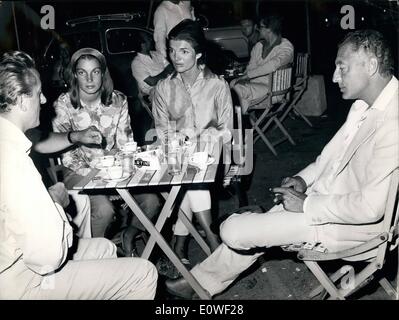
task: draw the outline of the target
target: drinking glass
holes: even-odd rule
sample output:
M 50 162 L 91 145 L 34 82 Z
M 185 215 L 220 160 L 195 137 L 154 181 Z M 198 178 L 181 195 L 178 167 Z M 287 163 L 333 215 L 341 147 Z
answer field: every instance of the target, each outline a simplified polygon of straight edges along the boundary
M 174 148 L 176 149 L 172 149 L 168 150 L 167 156 L 168 172 L 171 175 L 177 175 L 181 174 L 182 170 L 182 149 L 180 148 Z

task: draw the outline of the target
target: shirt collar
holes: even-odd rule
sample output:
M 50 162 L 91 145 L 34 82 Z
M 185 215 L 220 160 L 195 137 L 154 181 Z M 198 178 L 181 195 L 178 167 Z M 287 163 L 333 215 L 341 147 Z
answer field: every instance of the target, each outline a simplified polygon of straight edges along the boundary
M 137 52 L 137 57 L 141 57 L 143 60 L 143 58 L 146 59 L 151 59 L 152 57 L 152 53 L 151 51 L 149 55 L 141 53 L 142 52 Z
M 140 57 L 145 57 L 148 56 L 140 52 L 137 52 L 137 56 Z
M 23 150 L 27 153 L 29 153 L 32 146 L 32 143 L 19 128 L 10 121 L 2 117 L 0 117 L 0 134 L 1 140 L 11 141 L 10 142 L 14 145 L 21 148 Z
M 90 106 L 89 105 L 85 103 L 81 100 L 80 101 L 81 106 L 88 109 L 88 110 L 92 110 L 102 106 L 102 103 L 100 98 L 100 102 L 96 105 Z
M 201 70 L 195 81 L 202 79 L 208 79 L 213 77 L 214 75 L 209 68 L 205 65 L 199 65 L 199 67 Z M 171 80 L 172 79 L 176 78 L 181 80 L 182 81 L 181 75 L 178 72 L 174 71 L 171 76 Z
M 381 111 L 385 109 L 394 94 L 398 92 L 398 81 L 396 77 L 392 75 L 392 78 L 380 93 L 377 98 L 372 105 L 371 108 L 380 110 Z
M 376 109 L 382 111 L 383 111 L 395 92 L 397 93 L 398 89 L 398 81 L 394 75 L 388 83 L 380 93 L 370 108 L 371 109 Z M 364 100 L 357 100 L 353 103 L 352 108 L 355 111 L 360 111 L 363 109 L 364 112 L 369 106 Z
M 184 5 L 181 0 L 178 4 L 176 4 L 170 1 L 164 1 L 165 5 L 170 8 L 181 7 Z

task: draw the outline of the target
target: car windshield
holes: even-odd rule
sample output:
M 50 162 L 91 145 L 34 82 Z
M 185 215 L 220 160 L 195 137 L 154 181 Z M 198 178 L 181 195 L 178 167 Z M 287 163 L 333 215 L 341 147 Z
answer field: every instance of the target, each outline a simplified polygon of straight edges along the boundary
M 74 34 L 70 34 L 60 37 L 64 40 L 63 41 L 67 43 L 72 50 L 72 52 L 74 52 L 79 49 L 85 47 L 89 47 L 94 48 L 100 51 L 101 51 L 101 44 L 99 34 L 96 30 L 91 32 L 81 32 Z
M 196 17 L 200 20 L 202 24 L 206 23 L 206 26 L 210 28 L 226 27 L 235 26 L 239 25 L 240 18 L 239 13 L 234 6 L 232 2 L 224 1 L 193 1 L 193 5 L 195 9 L 195 13 Z
M 113 28 L 115 29 L 110 29 L 106 31 L 106 35 L 107 47 L 109 53 L 112 54 L 128 52 L 135 52 L 139 51 L 138 36 L 139 33 L 144 32 L 134 28 Z

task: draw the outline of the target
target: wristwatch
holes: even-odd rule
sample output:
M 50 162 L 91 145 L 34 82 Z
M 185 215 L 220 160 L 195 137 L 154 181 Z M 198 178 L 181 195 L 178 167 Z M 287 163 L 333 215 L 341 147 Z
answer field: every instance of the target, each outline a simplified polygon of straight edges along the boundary
M 71 144 L 75 144 L 76 143 L 72 141 L 71 136 L 71 135 L 73 131 L 69 131 L 67 135 L 67 139 Z

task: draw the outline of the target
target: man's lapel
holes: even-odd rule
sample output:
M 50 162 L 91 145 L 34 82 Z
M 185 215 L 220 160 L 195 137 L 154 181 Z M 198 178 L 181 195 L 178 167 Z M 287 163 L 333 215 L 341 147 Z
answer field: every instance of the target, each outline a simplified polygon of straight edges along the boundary
M 346 150 L 336 174 L 338 175 L 346 166 L 356 151 L 360 146 L 362 144 L 375 132 L 378 125 L 380 124 L 382 111 L 376 109 L 370 109 L 368 114 L 366 118 Z

